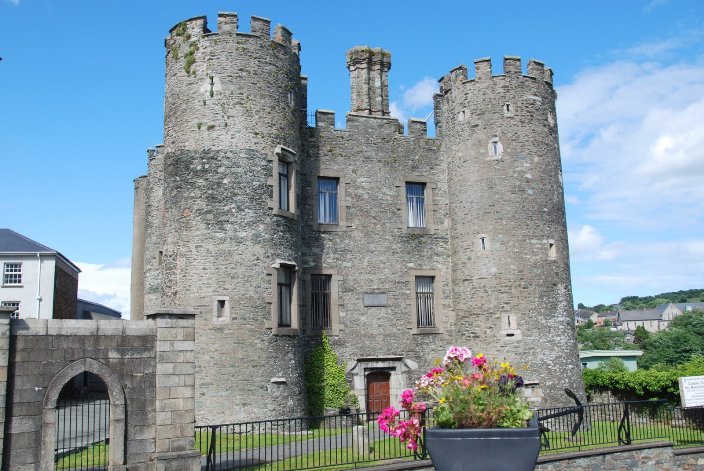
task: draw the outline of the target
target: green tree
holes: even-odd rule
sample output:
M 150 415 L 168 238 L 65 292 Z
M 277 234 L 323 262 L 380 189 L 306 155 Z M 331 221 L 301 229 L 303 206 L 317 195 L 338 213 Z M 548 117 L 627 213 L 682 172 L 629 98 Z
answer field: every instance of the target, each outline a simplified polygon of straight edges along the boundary
M 634 333 L 634 344 L 638 345 L 639 347 L 644 348 L 650 338 L 650 333 L 646 330 L 644 326 L 637 326 Z
M 675 317 L 668 328 L 652 335 L 644 345 L 644 354 L 638 364 L 643 368 L 654 368 L 657 364 L 659 369 L 663 365 L 670 366 L 688 362 L 695 354 L 704 355 L 704 313 L 697 311 Z
M 579 327 L 577 331 L 577 339 L 581 350 L 606 350 L 629 349 L 634 349 L 638 347 L 626 341 L 624 332 L 616 331 L 601 327 L 587 328 L 587 324 Z

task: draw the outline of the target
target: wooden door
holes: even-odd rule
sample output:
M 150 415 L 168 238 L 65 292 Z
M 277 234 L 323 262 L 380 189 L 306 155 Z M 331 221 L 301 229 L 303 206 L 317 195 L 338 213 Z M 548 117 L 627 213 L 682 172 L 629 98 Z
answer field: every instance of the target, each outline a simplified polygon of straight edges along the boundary
M 390 372 L 378 371 L 376 372 L 372 372 L 367 375 L 366 386 L 367 412 L 368 414 L 377 413 L 390 406 Z

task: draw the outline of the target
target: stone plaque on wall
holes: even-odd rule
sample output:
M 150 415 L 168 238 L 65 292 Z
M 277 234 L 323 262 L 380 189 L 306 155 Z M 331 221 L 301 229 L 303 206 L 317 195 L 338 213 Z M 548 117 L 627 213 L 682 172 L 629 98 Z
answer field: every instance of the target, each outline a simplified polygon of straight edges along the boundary
M 388 305 L 388 300 L 387 293 L 365 293 L 363 296 L 363 301 L 364 307 L 383 307 Z
M 679 384 L 681 400 L 681 404 L 683 408 L 692 407 L 699 407 L 704 406 L 704 376 L 694 376 L 690 377 L 679 377 Z

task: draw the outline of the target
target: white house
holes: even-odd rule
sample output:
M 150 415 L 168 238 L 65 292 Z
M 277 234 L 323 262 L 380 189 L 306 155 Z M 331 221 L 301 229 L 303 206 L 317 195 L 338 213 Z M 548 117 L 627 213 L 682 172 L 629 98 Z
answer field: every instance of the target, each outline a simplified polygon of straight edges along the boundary
M 76 318 L 76 309 L 79 268 L 60 253 L 9 229 L 0 229 L 0 266 L 2 270 L 2 278 L 0 286 L 0 305 L 16 307 L 14 318 L 66 319 Z

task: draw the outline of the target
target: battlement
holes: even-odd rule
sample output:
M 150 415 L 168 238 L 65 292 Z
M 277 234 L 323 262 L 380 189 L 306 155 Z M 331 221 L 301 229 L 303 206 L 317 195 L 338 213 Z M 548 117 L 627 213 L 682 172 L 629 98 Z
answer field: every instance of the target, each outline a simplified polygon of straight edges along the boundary
M 522 63 L 521 58 L 517 56 L 504 56 L 503 61 L 503 74 L 498 74 L 494 75 L 492 72 L 492 62 L 490 57 L 481 58 L 474 60 L 475 70 L 475 77 L 472 79 L 468 78 L 468 71 L 466 65 L 461 65 L 453 69 L 439 80 L 440 84 L 440 93 L 442 94 L 450 90 L 455 83 L 470 81 L 480 82 L 491 79 L 495 77 L 523 77 L 536 80 L 542 80 L 551 87 L 553 83 L 553 73 L 550 68 L 546 68 L 543 62 L 533 59 L 529 59 L 527 66 L 527 73 L 523 75 Z
M 275 26 L 273 38 L 271 34 L 271 20 L 267 18 L 252 16 L 250 20 L 250 33 L 239 32 L 239 19 L 236 12 L 220 12 L 217 16 L 217 31 L 212 31 L 208 28 L 207 17 L 203 16 L 194 17 L 183 21 L 172 27 L 166 40 L 166 48 L 180 38 L 186 41 L 197 40 L 203 37 L 213 35 L 232 35 L 267 38 L 291 49 L 297 54 L 300 50 L 300 43 L 293 39 L 291 31 L 280 23 Z

